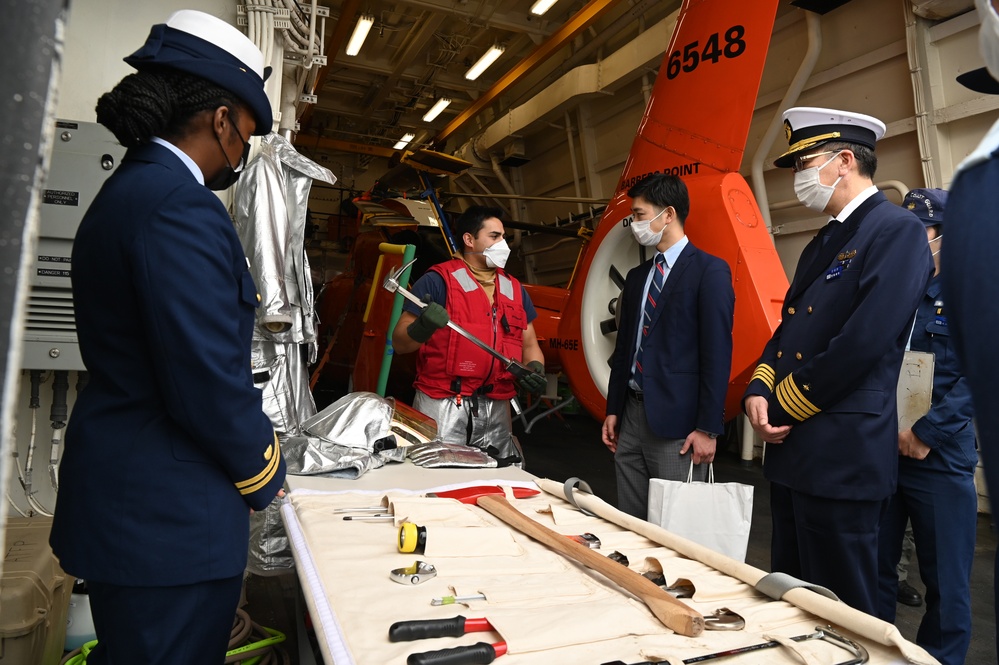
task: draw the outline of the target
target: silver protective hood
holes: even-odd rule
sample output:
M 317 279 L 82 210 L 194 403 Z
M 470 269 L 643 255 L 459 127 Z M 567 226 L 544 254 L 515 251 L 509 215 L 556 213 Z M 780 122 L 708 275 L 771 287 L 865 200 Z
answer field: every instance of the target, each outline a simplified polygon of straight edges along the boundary
M 348 394 L 302 423 L 301 435 L 290 437 L 283 446 L 288 472 L 301 475 L 328 475 L 336 477 L 356 478 L 371 469 L 381 467 L 387 462 L 400 462 L 404 460 L 405 449 L 394 447 L 396 439 L 391 430 L 394 411 L 394 400 L 369 392 L 358 392 Z

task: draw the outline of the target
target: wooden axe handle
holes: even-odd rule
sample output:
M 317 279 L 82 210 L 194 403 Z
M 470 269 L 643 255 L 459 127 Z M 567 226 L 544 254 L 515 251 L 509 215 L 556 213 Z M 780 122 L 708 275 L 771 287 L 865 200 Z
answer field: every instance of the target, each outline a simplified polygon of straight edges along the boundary
M 677 633 L 690 637 L 700 635 L 704 629 L 704 617 L 643 576 L 616 562 L 540 524 L 518 511 L 503 497 L 489 495 L 477 498 L 477 504 L 504 522 L 562 555 L 600 573 L 643 601 L 663 624 Z

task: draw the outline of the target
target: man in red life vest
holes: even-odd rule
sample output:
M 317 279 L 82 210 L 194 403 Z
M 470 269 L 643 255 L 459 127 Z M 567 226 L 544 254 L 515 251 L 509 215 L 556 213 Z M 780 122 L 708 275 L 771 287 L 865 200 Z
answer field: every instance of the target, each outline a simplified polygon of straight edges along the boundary
M 411 288 L 429 304 L 424 310 L 408 301 L 393 333 L 393 345 L 398 354 L 419 350 L 413 407 L 437 420 L 439 437 L 447 443 L 467 444 L 487 452 L 502 464 L 520 462 L 520 455 L 513 439 L 509 400 L 516 395 L 517 384 L 532 393 L 540 393 L 546 385 L 543 357 L 532 322 L 537 317 L 533 304 L 519 281 L 503 271 L 509 254 L 499 210 L 475 205 L 458 216 L 453 233 L 461 248 L 461 255 L 432 267 Z M 501 362 L 445 326 L 449 319 L 505 356 L 522 362 L 532 373 L 518 380 L 506 370 Z

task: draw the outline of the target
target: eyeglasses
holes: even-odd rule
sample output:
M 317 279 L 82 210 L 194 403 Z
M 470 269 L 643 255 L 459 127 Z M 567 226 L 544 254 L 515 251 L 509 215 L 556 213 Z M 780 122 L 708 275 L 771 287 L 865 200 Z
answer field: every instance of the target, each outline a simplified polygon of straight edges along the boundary
M 813 159 L 822 156 L 835 153 L 841 151 L 831 150 L 800 156 L 796 158 L 792 167 L 792 171 L 795 173 L 799 172 L 804 169 L 804 164 Z

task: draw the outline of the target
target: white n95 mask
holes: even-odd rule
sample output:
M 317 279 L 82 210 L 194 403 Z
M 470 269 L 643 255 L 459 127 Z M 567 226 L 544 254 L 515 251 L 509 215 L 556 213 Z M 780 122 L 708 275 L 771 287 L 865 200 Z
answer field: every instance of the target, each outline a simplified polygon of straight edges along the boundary
M 832 185 L 825 185 L 820 182 L 820 171 L 833 161 L 842 151 L 837 151 L 823 166 L 806 168 L 794 174 L 794 189 L 799 202 L 808 209 L 818 212 L 823 212 L 828 204 L 835 189 L 842 177 L 838 178 Z
M 665 224 L 661 230 L 657 232 L 651 232 L 651 223 L 657 219 L 665 213 L 668 208 L 664 208 L 661 212 L 651 219 L 643 221 L 639 221 L 632 218 L 630 224 L 630 228 L 637 242 L 642 246 L 651 247 L 658 245 L 662 238 L 664 232 L 669 223 Z
M 511 251 L 504 237 L 498 242 L 484 249 L 483 253 L 485 260 L 487 266 L 491 268 L 504 268 Z

